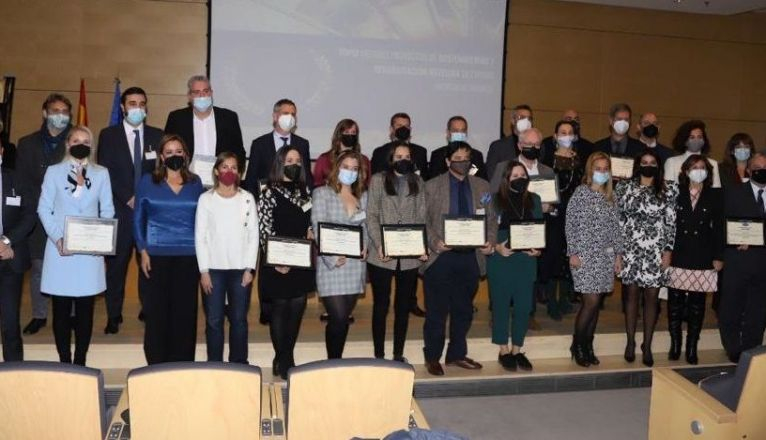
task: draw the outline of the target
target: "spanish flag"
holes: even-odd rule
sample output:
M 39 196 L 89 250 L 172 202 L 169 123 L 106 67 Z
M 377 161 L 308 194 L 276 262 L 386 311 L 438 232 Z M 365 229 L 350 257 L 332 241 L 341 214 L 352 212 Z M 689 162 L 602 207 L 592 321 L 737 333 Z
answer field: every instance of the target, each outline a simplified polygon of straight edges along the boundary
M 77 117 L 77 125 L 84 126 L 88 126 L 88 122 L 85 87 L 84 80 L 85 79 L 81 79 L 80 87 L 79 100 L 78 110 Z

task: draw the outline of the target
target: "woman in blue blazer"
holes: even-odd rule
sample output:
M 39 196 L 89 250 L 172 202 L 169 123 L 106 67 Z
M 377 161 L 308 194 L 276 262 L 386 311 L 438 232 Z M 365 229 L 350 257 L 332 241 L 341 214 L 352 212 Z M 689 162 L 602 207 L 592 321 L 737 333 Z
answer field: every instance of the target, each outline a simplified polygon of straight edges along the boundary
M 66 153 L 62 162 L 49 167 L 45 174 L 37 211 L 48 238 L 45 250 L 41 284 L 41 292 L 51 295 L 53 307 L 53 327 L 56 345 L 61 362 L 84 365 L 92 333 L 94 305 L 94 297 L 105 290 L 105 270 L 103 257 L 92 255 L 72 255 L 64 252 L 63 243 L 65 220 L 67 216 L 103 218 L 113 218 L 115 214 L 108 171 L 95 163 L 95 150 L 92 146 L 92 133 L 88 128 L 79 126 L 71 129 L 66 139 Z M 71 352 L 71 333 L 73 329 L 75 334 L 75 351 L 73 360 Z

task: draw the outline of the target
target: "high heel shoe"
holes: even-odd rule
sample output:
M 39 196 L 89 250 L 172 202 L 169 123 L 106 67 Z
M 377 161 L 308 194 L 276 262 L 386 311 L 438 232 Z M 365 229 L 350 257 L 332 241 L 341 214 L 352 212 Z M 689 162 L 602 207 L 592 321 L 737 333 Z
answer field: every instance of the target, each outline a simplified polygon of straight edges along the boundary
M 624 357 L 625 361 L 631 363 L 635 361 L 635 341 L 628 341 L 625 348 Z
M 575 360 L 576 364 L 582 367 L 589 367 L 590 363 L 584 349 L 583 345 L 574 343 L 570 347 L 571 358 Z
M 644 343 L 641 344 L 642 356 L 642 362 L 645 366 L 650 367 L 652 367 L 654 363 L 653 356 L 651 349 L 646 347 Z

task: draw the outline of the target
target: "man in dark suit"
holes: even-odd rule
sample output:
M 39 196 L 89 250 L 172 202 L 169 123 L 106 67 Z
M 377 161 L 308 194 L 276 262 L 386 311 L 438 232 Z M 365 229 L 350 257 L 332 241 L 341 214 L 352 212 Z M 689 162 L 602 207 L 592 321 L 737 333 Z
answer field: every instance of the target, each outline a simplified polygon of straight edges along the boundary
M 661 161 L 660 166 L 664 166 L 665 161 L 676 154 L 673 149 L 659 143 L 659 135 L 660 125 L 656 113 L 648 112 L 641 115 L 637 124 L 637 128 L 638 140 L 647 148 L 656 152 Z
M 720 333 L 723 346 L 730 360 L 736 363 L 743 351 L 762 345 L 766 320 L 766 276 L 764 276 L 764 263 L 766 259 L 766 247 L 728 246 L 724 253 L 725 273 L 723 280 L 723 290 L 718 311 Z M 758 151 L 750 160 L 748 167 L 751 177 L 750 181 L 725 188 L 725 215 L 727 219 L 751 219 L 766 220 L 766 151 Z
M 135 198 L 135 190 L 142 175 L 151 172 L 155 166 L 158 147 L 163 134 L 162 130 L 144 124 L 147 112 L 147 97 L 145 91 L 138 87 L 130 87 L 124 91 L 121 97 L 121 109 L 125 118 L 122 123 L 103 129 L 99 135 L 98 146 L 98 163 L 109 170 L 113 199 L 118 226 L 116 249 L 116 256 L 106 257 L 106 285 L 105 300 L 107 312 L 107 324 L 104 330 L 105 334 L 116 334 L 122 321 L 122 311 L 125 293 L 125 280 L 134 245 L 133 230 L 133 222 Z
M 202 75 L 191 76 L 187 84 L 189 106 L 172 111 L 168 116 L 164 132 L 168 134 L 175 134 L 182 137 L 187 146 L 192 160 L 191 167 L 194 168 L 195 156 L 214 157 L 225 151 L 233 152 L 238 156 L 241 168 L 244 169 L 245 155 L 241 130 L 237 114 L 233 111 L 213 105 L 213 91 L 207 77 Z
M 3 167 L 0 171 L 2 210 L 0 217 L 0 294 L 0 331 L 4 361 L 23 361 L 23 350 L 20 325 L 20 305 L 24 273 L 30 266 L 30 257 L 27 239 L 37 223 L 37 201 L 23 185 L 23 180 L 18 180 L 14 171 Z M 4 150 L 0 146 L 0 156 Z
M 628 131 L 631 125 L 632 111 L 629 105 L 625 103 L 618 103 L 611 106 L 609 112 L 610 136 L 596 142 L 594 146 L 594 151 L 598 151 L 606 153 L 610 155 L 628 157 L 634 158 L 641 153 L 645 147 L 642 143 L 635 139 L 628 136 Z
M 412 133 L 411 120 L 410 116 L 406 113 L 395 113 L 390 120 L 389 136 L 392 141 L 374 149 L 371 161 L 371 170 L 372 174 L 387 170 L 389 166 L 388 160 L 393 141 L 397 140 L 406 142 L 411 146 L 412 159 L 417 168 L 416 173 L 425 180 L 429 178 L 427 151 L 424 147 L 410 142 Z
M 42 104 L 43 123 L 41 129 L 19 139 L 15 167 L 22 186 L 28 189 L 30 198 L 36 201 L 39 197 L 44 177 L 48 166 L 58 163 L 63 159 L 65 151 L 65 140 L 70 128 L 71 101 L 63 95 L 56 93 L 51 93 Z M 31 262 L 30 285 L 30 292 L 32 307 L 32 319 L 23 330 L 24 334 L 36 334 L 47 322 L 49 297 L 40 293 L 40 288 L 44 251 L 47 239 L 47 235 L 38 219 L 29 241 Z
M 563 112 L 561 121 L 571 122 L 574 132 L 574 136 L 570 148 L 577 152 L 578 156 L 584 161 L 589 157 L 594 147 L 592 142 L 581 136 L 581 127 L 579 113 L 574 109 L 568 109 Z M 544 164 L 550 167 L 554 166 L 555 152 L 558 147 L 556 139 L 553 135 L 543 139 L 541 150 L 541 154 L 540 161 Z
M 273 130 L 253 140 L 250 149 L 248 169 L 243 188 L 249 191 L 257 198 L 260 193 L 260 185 L 268 179 L 277 151 L 284 146 L 288 145 L 296 147 L 300 153 L 308 185 L 313 187 L 313 179 L 311 171 L 310 152 L 310 145 L 308 140 L 294 133 L 297 122 L 297 105 L 289 99 L 281 99 L 273 105 L 272 122 Z
M 453 116 L 448 120 L 446 134 L 448 144 L 454 142 L 466 142 L 468 129 L 466 119 L 462 116 Z M 432 151 L 429 167 L 429 177 L 433 178 L 448 171 L 445 158 L 450 145 L 447 145 Z M 473 175 L 488 180 L 483 154 L 475 149 L 471 149 L 471 163 L 475 168 L 472 167 Z
M 517 149 L 518 137 L 520 133 L 532 127 L 533 123 L 533 113 L 531 107 L 525 103 L 512 108 L 511 123 L 512 132 L 510 136 L 502 138 L 492 142 L 489 146 L 486 163 L 486 169 L 487 175 L 491 178 L 494 174 L 498 163 L 516 159 L 517 155 Z

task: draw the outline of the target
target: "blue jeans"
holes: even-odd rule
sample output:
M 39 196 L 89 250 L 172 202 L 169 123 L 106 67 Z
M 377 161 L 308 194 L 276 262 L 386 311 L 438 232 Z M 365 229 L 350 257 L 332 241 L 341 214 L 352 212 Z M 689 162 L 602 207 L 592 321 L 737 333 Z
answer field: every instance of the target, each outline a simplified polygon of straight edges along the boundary
M 249 307 L 251 290 L 251 284 L 244 287 L 241 284 L 244 270 L 238 269 L 234 270 L 208 270 L 212 283 L 212 292 L 208 295 L 203 293 L 203 305 L 206 316 L 206 336 L 208 361 L 223 361 L 224 333 L 224 316 L 228 317 L 230 325 L 229 332 L 229 362 L 247 363 L 248 351 L 248 328 L 247 315 Z M 228 308 L 226 304 L 226 298 L 228 298 Z

